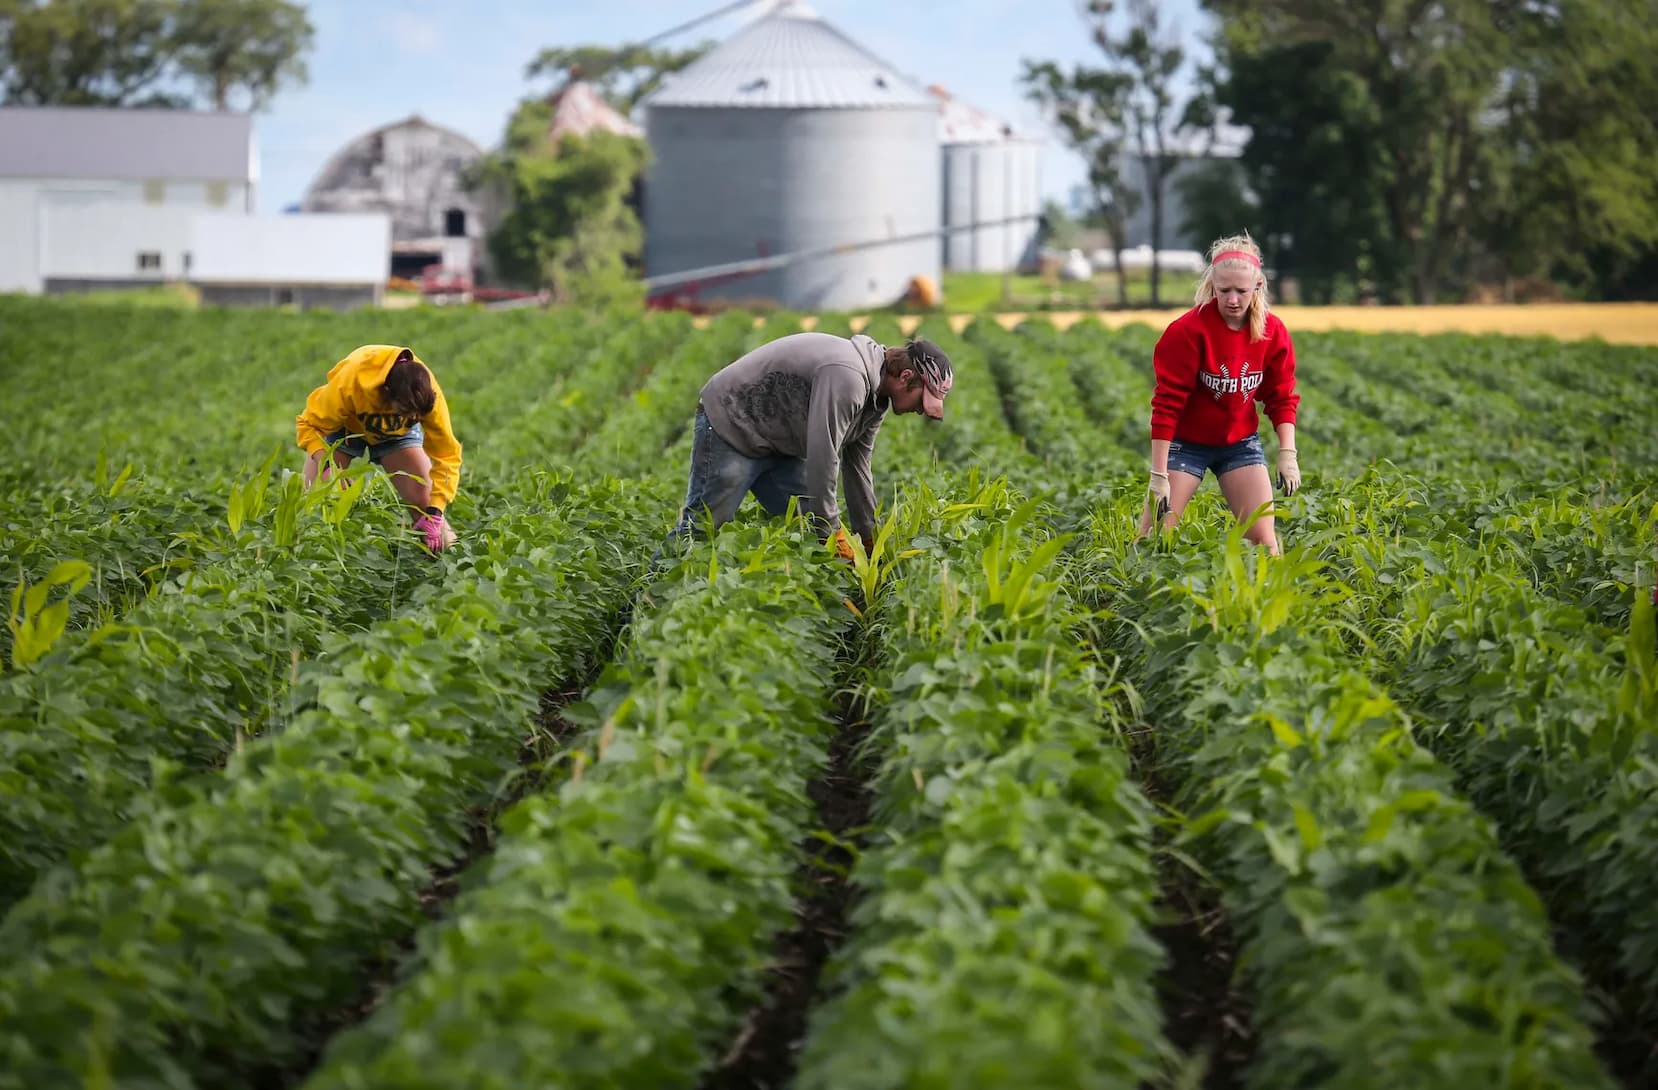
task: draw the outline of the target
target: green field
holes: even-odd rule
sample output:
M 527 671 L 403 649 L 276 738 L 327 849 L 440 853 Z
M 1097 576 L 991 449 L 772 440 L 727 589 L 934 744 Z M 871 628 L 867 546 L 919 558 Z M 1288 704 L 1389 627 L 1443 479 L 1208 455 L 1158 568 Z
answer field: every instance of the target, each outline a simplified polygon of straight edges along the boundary
M 650 565 L 682 494 L 697 389 L 716 369 L 798 319 L 668 314 L 449 310 L 286 314 L 0 299 L 0 376 L 9 413 L 0 448 L 0 551 L 12 594 L 0 694 L 0 1088 L 595 1088 L 1573 1088 L 1658 1086 L 1658 678 L 1651 593 L 1658 528 L 1658 349 L 1485 336 L 1299 335 L 1303 490 L 1279 510 L 1280 559 L 1248 550 L 1210 483 L 1164 540 L 1131 542 L 1144 487 L 1152 328 L 926 323 L 957 364 L 948 421 L 888 420 L 875 459 L 885 527 L 874 556 L 842 565 L 803 527 L 756 514 Z M 360 466 L 350 490 L 301 488 L 292 418 L 334 361 L 369 341 L 412 344 L 443 383 L 466 454 L 452 549 L 433 561 L 418 546 L 384 476 Z M 878 315 L 867 332 L 896 344 L 895 318 Z

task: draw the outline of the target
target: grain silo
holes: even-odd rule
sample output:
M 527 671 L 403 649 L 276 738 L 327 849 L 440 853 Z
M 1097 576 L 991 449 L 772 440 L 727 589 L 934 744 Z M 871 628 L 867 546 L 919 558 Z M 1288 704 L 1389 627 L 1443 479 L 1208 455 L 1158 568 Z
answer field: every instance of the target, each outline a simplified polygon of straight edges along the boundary
M 943 170 L 944 267 L 951 271 L 1005 272 L 1035 263 L 1039 216 L 1041 212 L 1040 163 L 1041 142 L 1018 134 L 1010 125 L 967 104 L 935 85 L 929 89 L 940 102 L 939 129 Z
M 759 258 L 818 255 L 755 272 L 746 268 L 680 279 L 652 295 L 680 300 L 767 299 L 795 308 L 845 309 L 895 302 L 915 276 L 939 277 L 940 178 L 936 99 L 836 30 L 803 3 L 785 0 L 664 84 L 646 99 L 645 128 L 654 157 L 645 183 L 646 267 L 650 279 Z

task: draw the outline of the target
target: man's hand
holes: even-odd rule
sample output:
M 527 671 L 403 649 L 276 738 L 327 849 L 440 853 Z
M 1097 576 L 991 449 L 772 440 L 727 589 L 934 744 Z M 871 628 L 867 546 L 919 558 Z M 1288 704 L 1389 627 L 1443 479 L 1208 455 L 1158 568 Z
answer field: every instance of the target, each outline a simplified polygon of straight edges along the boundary
M 1280 447 L 1277 463 L 1278 475 L 1278 487 L 1286 497 L 1293 495 L 1301 485 L 1301 479 L 1296 450 L 1292 447 Z
M 1154 513 L 1154 525 L 1160 525 L 1170 512 L 1170 483 L 1168 474 L 1164 472 L 1151 471 L 1148 492 L 1148 501 Z

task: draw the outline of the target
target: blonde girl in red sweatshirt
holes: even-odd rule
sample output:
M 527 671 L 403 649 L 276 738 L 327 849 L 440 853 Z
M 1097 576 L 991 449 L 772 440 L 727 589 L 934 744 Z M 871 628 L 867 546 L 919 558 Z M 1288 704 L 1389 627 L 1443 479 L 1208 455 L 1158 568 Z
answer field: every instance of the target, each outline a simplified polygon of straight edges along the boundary
M 1151 470 L 1148 497 L 1138 528 L 1141 538 L 1151 531 L 1154 516 L 1173 526 L 1208 472 L 1214 472 L 1223 495 L 1235 516 L 1242 520 L 1273 497 L 1260 437 L 1257 401 L 1263 405 L 1278 435 L 1277 482 L 1286 496 L 1294 494 L 1301 482 L 1295 443 L 1296 393 L 1294 348 L 1289 334 L 1280 319 L 1270 313 L 1259 248 L 1246 233 L 1215 241 L 1197 288 L 1194 307 L 1169 325 L 1154 349 L 1155 384 L 1150 423 Z M 1275 554 L 1279 551 L 1272 516 L 1266 515 L 1252 525 L 1245 536 Z
M 427 366 L 406 346 L 364 345 L 331 368 L 324 385 L 313 389 L 296 421 L 297 444 L 308 453 L 303 479 L 308 487 L 320 476 L 327 480 L 332 467 L 345 468 L 356 457 L 365 454 L 387 471 L 401 499 L 411 508 L 414 524 L 428 549 L 437 553 L 457 540 L 443 514 L 457 492 L 462 449 L 453 432 L 446 400 Z

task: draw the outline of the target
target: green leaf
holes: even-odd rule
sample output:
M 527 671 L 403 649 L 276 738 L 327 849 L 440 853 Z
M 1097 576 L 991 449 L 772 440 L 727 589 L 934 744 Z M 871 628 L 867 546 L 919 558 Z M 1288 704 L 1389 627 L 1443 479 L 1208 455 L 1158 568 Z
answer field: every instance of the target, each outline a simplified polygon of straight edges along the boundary
M 1303 745 L 1305 740 L 1289 723 L 1276 715 L 1269 713 L 1263 715 L 1274 737 L 1280 745 L 1292 750 Z

